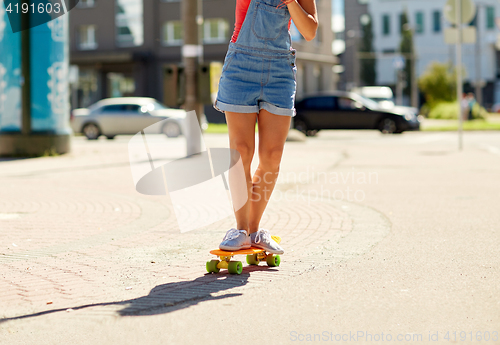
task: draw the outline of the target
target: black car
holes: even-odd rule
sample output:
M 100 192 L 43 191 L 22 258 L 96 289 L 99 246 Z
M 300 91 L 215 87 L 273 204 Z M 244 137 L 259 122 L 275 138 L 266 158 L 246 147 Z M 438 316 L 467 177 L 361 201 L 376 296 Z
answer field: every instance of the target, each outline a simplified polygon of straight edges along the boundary
M 305 97 L 296 103 L 296 110 L 297 114 L 294 120 L 294 127 L 307 135 L 313 135 L 323 129 L 377 129 L 384 133 L 400 133 L 411 130 L 419 130 L 420 124 L 417 116 L 411 112 L 404 113 L 390 110 L 381 109 L 377 103 L 354 93 L 337 91 Z

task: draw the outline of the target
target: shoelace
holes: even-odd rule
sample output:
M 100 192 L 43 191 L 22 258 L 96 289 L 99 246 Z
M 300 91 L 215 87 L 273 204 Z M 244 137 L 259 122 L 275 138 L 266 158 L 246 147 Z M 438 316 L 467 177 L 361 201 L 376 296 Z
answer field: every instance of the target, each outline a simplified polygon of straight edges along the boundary
M 236 229 L 232 228 L 234 229 L 230 229 L 226 234 L 224 241 L 228 241 L 232 240 L 236 238 L 240 235 L 240 231 Z
M 255 239 L 255 243 L 259 243 L 263 242 L 266 243 L 270 243 L 271 241 L 271 235 L 269 231 L 270 230 L 262 229 L 258 231 Z

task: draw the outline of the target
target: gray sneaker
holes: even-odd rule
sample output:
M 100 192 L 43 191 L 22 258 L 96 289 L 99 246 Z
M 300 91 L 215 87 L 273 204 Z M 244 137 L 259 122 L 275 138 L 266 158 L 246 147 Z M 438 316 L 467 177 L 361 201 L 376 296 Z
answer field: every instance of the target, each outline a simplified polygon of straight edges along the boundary
M 242 249 L 247 249 L 251 247 L 251 243 L 250 238 L 245 230 L 238 230 L 234 228 L 228 231 L 225 236 L 219 247 L 221 250 L 230 251 L 236 251 Z
M 275 241 L 271 237 L 271 235 L 269 231 L 265 229 L 261 229 L 255 233 L 250 234 L 250 237 L 252 246 L 263 249 L 268 252 L 274 254 L 283 254 L 284 252 L 283 248 Z

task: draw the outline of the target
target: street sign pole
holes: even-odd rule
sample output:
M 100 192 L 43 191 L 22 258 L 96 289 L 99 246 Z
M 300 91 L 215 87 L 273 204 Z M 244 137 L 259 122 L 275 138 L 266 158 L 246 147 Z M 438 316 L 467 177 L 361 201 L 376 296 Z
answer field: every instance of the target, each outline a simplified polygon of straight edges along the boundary
M 458 114 L 458 122 L 459 150 L 462 151 L 463 149 L 463 110 L 462 106 L 463 88 L 462 63 L 462 0 L 456 0 L 456 20 L 457 32 L 456 55 L 457 86 Z
M 477 8 L 474 2 L 470 0 L 447 0 L 444 10 L 444 16 L 450 23 L 454 24 L 454 28 L 446 29 L 445 32 L 445 42 L 456 45 L 456 62 L 457 84 L 458 118 L 459 151 L 463 151 L 463 109 L 462 105 L 463 89 L 462 50 L 462 43 L 475 43 L 476 39 L 476 32 L 474 28 L 468 26 L 464 29 L 463 25 L 470 23 L 476 14 Z

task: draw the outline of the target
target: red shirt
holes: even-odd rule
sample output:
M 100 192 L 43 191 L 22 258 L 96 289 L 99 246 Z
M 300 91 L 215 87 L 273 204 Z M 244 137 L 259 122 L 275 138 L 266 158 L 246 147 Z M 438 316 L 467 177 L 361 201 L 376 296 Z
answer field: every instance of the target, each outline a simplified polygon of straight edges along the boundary
M 251 2 L 251 0 L 237 0 L 236 6 L 235 21 L 235 27 L 231 42 L 235 43 L 237 40 L 240 31 L 247 14 L 249 6 Z M 288 29 L 290 29 L 291 19 L 290 20 L 288 25 Z

